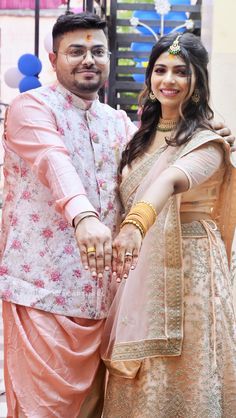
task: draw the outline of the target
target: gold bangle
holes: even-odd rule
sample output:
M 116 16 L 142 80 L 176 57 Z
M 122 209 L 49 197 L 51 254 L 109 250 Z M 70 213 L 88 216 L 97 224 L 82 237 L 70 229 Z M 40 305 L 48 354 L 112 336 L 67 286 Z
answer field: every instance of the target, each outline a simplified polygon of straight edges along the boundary
M 133 213 L 129 213 L 131 214 L 128 214 L 124 221 L 133 221 L 140 225 L 141 229 L 142 228 L 144 235 L 145 235 L 148 229 L 149 225 L 149 222 L 148 224 L 147 220 L 140 216 Z
M 122 227 L 126 224 L 131 224 L 135 226 L 137 228 L 138 228 L 141 234 L 142 238 L 144 238 L 145 234 L 143 229 L 141 225 L 136 221 L 131 219 L 125 219 L 121 224 L 120 228 L 122 229 Z
M 123 227 L 122 226 L 128 223 L 135 225 L 140 231 L 142 235 L 142 237 L 144 237 L 149 229 L 154 223 L 155 222 L 157 217 L 157 213 L 155 209 L 151 203 L 150 202 L 142 201 L 138 201 L 131 209 L 130 211 L 124 220 L 121 225 L 121 229 Z
M 142 203 L 149 206 L 152 210 L 152 211 L 156 219 L 158 215 L 155 208 L 151 203 L 147 201 L 142 200 L 137 202 L 136 203 L 135 205 L 139 204 L 137 203 Z

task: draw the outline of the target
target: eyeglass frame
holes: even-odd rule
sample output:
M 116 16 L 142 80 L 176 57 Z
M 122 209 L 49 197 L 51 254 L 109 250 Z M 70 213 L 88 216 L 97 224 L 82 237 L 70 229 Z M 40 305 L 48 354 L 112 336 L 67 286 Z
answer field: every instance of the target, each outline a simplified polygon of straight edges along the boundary
M 83 49 L 82 48 L 86 49 L 86 52 L 79 57 L 77 57 L 78 61 L 79 62 L 80 62 L 79 58 L 81 58 L 81 62 L 86 58 L 88 51 L 89 51 L 94 61 L 99 63 L 100 62 L 95 59 L 98 58 L 94 56 L 92 50 L 95 48 L 104 48 L 105 52 L 106 50 L 107 57 L 107 61 L 102 64 L 106 64 L 110 61 L 110 57 L 112 54 L 113 53 L 106 48 L 102 46 L 93 46 L 91 49 L 81 46 L 77 46 L 78 50 L 79 48 Z M 58 54 L 64 55 L 69 65 L 77 65 L 75 64 L 71 64 L 69 61 L 68 56 L 70 56 L 70 53 L 68 52 L 53 51 L 53 53 Z M 75 47 L 74 47 L 75 49 L 77 48 Z

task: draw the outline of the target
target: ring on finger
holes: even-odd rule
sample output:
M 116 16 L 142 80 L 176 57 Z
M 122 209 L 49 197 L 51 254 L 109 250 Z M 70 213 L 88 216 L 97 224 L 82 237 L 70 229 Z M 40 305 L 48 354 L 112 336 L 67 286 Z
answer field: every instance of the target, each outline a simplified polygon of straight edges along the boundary
M 132 252 L 126 251 L 125 256 L 126 257 L 133 257 L 133 256 Z
M 96 253 L 96 248 L 93 246 L 89 247 L 87 249 L 87 254 L 92 253 Z

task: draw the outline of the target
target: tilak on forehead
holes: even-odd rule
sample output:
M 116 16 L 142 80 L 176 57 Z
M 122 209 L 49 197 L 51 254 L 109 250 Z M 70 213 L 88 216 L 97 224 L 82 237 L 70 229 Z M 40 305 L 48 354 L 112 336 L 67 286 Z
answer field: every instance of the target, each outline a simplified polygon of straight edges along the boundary
M 92 34 L 89 34 L 89 32 L 86 36 L 86 41 L 91 41 L 92 39 Z

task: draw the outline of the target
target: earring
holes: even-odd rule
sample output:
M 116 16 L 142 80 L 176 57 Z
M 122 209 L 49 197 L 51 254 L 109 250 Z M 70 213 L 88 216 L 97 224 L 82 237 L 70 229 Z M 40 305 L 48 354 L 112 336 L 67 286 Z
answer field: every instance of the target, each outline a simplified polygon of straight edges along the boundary
M 191 97 L 192 102 L 196 105 L 199 103 L 200 99 L 200 94 L 198 89 L 195 89 Z
M 153 92 L 151 91 L 150 90 L 149 97 L 152 102 L 155 102 L 157 100 Z

